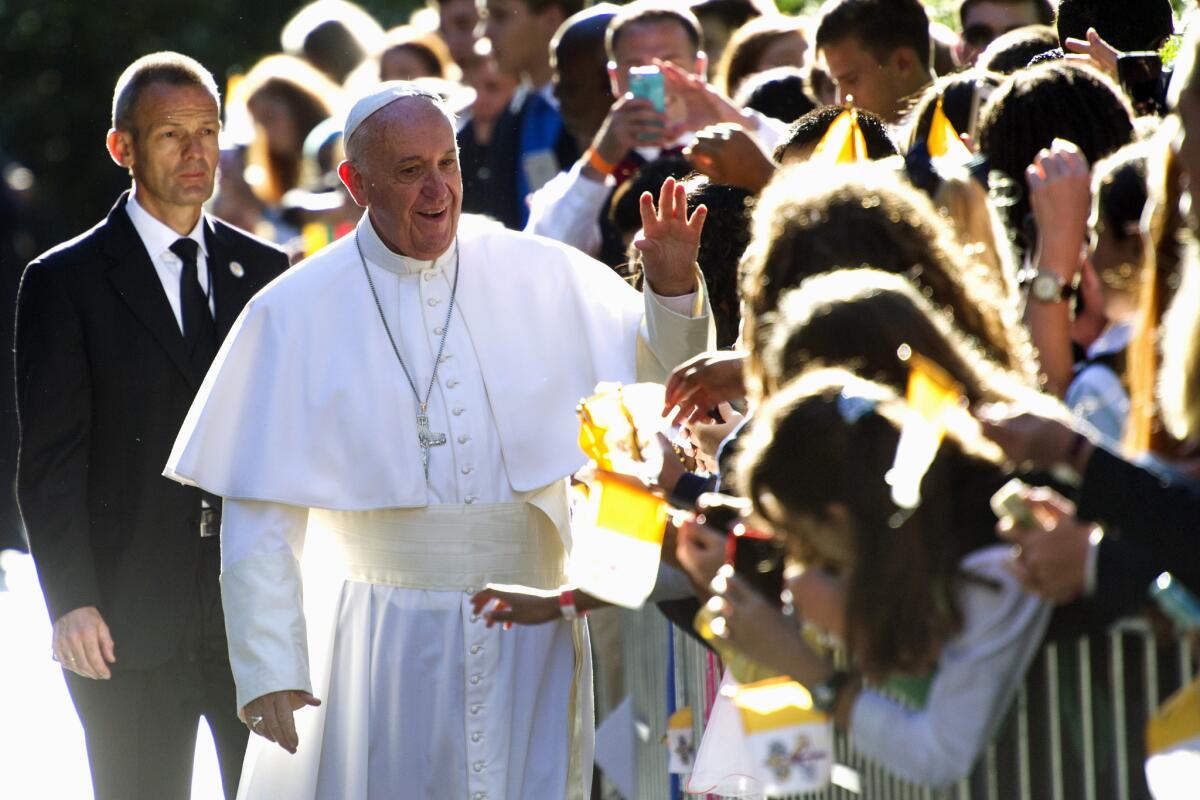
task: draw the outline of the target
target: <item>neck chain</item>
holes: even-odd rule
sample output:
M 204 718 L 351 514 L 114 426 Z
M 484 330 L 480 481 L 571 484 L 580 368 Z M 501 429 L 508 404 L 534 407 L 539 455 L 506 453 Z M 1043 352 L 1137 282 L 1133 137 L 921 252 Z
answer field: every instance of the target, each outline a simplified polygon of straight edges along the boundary
M 388 323 L 361 247 L 357 229 L 355 235 L 355 242 L 363 269 L 382 324 L 396 358 L 400 365 L 418 405 L 416 417 L 419 445 L 422 451 L 422 460 L 427 484 L 429 479 L 430 451 L 432 447 L 445 445 L 447 441 L 447 434 L 434 432 L 430 428 L 427 409 L 432 390 L 436 382 L 454 308 L 459 274 L 459 259 L 458 240 L 456 236 L 454 257 L 455 269 L 450 298 L 442 330 L 441 338 L 435 359 L 429 384 L 423 399 L 407 366 L 404 361 Z

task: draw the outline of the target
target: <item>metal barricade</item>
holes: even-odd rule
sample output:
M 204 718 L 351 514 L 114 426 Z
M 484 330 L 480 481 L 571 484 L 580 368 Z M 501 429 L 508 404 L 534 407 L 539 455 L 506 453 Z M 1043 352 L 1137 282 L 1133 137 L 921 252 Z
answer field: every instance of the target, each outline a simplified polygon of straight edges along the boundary
M 1147 800 L 1142 739 L 1146 721 L 1168 695 L 1195 676 L 1195 665 L 1185 641 L 1157 642 L 1148 623 L 1139 618 L 1119 621 L 1106 634 L 1047 643 L 1032 665 L 1006 717 L 968 778 L 951 788 L 932 789 L 907 783 L 853 750 L 846 736 L 836 736 L 836 784 L 820 792 L 803 795 L 806 800 L 1011 800 Z M 626 613 L 624 623 L 626 683 L 633 697 L 635 717 L 643 727 L 637 746 L 637 800 L 666 800 L 672 797 L 665 750 L 661 743 L 668 707 L 692 706 L 698 743 L 714 692 L 709 652 L 663 620 L 654 609 Z M 669 660 L 673 665 L 673 697 L 668 704 L 665 671 Z

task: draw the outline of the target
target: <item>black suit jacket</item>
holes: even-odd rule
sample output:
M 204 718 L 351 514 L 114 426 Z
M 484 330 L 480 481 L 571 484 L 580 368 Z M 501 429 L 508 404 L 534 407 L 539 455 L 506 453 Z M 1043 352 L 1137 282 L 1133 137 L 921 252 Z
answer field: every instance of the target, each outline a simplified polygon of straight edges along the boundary
M 125 210 L 124 194 L 104 221 L 85 234 L 40 256 L 25 269 L 17 296 L 16 363 L 19 444 L 17 497 L 52 620 L 80 606 L 98 606 L 114 637 L 118 668 L 149 668 L 173 655 L 188 620 L 195 618 L 201 494 L 161 477 L 164 466 L 202 377 L 194 372 L 178 325 L 149 256 Z M 206 216 L 206 238 L 219 341 L 223 338 L 250 297 L 288 266 L 283 251 Z

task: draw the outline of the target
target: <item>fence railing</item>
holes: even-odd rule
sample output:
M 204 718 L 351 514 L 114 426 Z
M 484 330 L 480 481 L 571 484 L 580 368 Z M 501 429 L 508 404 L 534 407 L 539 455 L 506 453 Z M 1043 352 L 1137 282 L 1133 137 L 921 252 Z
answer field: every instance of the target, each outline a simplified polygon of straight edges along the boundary
M 969 777 L 953 788 L 936 790 L 907 783 L 854 751 L 845 736 L 837 736 L 834 786 L 802 797 L 824 800 L 1094 800 L 1149 800 L 1144 774 L 1143 733 L 1146 721 L 1168 695 L 1195 676 L 1196 668 L 1185 641 L 1157 641 L 1149 624 L 1141 619 L 1123 619 L 1104 634 L 1047 643 L 1033 663 L 1010 711 Z M 665 747 L 661 744 L 669 708 L 692 706 L 698 743 L 719 681 L 711 654 L 651 608 L 638 612 L 621 612 L 623 685 L 631 697 L 636 725 L 636 800 L 666 800 L 673 797 Z M 597 681 L 605 683 L 605 665 L 597 663 Z M 615 797 L 611 786 L 605 785 L 604 797 Z

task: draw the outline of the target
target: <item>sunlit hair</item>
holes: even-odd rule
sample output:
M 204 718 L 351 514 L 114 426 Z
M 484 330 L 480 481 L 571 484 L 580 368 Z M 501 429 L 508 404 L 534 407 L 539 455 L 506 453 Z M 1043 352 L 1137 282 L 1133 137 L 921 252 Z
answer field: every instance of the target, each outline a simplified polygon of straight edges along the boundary
M 1020 378 L 999 366 L 956 330 L 945 312 L 939 312 L 905 277 L 873 269 L 863 268 L 835 271 L 805 279 L 799 288 L 787 292 L 763 328 L 770 331 L 762 347 L 751 347 L 748 372 L 760 376 L 764 395 L 769 396 L 806 370 L 836 366 L 902 393 L 908 380 L 909 364 L 897 355 L 904 346 L 939 365 L 963 387 L 964 394 L 972 405 L 985 402 L 1017 402 L 1038 406 L 1044 404 Z
M 1098 268 L 1097 275 L 1108 290 L 1135 294 L 1141 284 L 1143 268 L 1146 261 L 1140 226 L 1148 199 L 1147 166 L 1150 149 L 1145 142 L 1136 142 L 1126 146 L 1094 165 L 1092 171 L 1092 224 L 1095 235 L 1107 230 L 1119 241 L 1136 240 L 1143 255 L 1137 262 Z
M 717 67 L 714 83 L 717 89 L 728 97 L 732 97 L 746 78 L 759 71 L 759 63 L 764 53 L 776 42 L 782 39 L 795 36 L 808 40 L 804 21 L 799 18 L 781 15 L 760 16 L 751 20 L 736 30 L 729 40 Z
M 1180 440 L 1188 440 L 1200 433 L 1200 263 L 1193 257 L 1187 260 L 1179 290 L 1164 317 L 1162 367 L 1159 376 L 1158 394 L 1164 423 L 1171 435 Z
M 851 36 L 857 37 L 864 49 L 868 50 L 879 64 L 886 63 L 891 54 L 901 47 L 911 48 L 923 68 L 931 67 L 932 50 L 928 14 L 920 0 L 826 0 L 821 7 L 814 43 L 819 48 L 833 46 Z
M 362 61 L 380 48 L 385 33 L 379 23 L 362 7 L 346 0 L 315 0 L 297 11 L 281 30 L 281 45 L 284 52 L 295 57 L 305 59 L 336 83 L 341 84 Z
M 625 29 L 634 25 L 671 23 L 679 25 L 684 31 L 697 54 L 703 50 L 703 36 L 700 24 L 694 13 L 684 5 L 649 0 L 637 0 L 621 8 L 609 23 L 606 34 L 605 46 L 609 61 L 616 62 L 616 49 L 620 38 Z
M 909 133 L 906 150 L 912 150 L 917 143 L 926 141 L 939 98 L 941 99 L 944 114 L 959 134 L 975 134 L 980 113 L 988 96 L 1000 85 L 1003 77 L 977 69 L 970 69 L 945 77 L 941 77 L 920 92 L 903 122 Z
M 902 398 L 892 389 L 833 369 L 810 371 L 788 384 L 757 409 L 747 433 L 742 436 L 736 470 L 738 488 L 753 504 L 754 512 L 793 545 L 790 550 L 839 567 L 845 584 L 846 644 L 853 665 L 875 680 L 894 673 L 925 674 L 935 664 L 942 649 L 962 628 L 963 618 L 955 590 L 968 577 L 959 567 L 961 560 L 982 541 L 979 530 L 980 510 L 1006 477 L 977 432 L 956 429 L 948 433 L 921 484 L 922 504 L 912 513 L 900 513 L 892 501 L 885 477 L 893 462 L 904 412 Z M 840 519 L 848 522 L 849 531 L 830 526 Z
M 1156 396 L 1160 361 L 1160 331 L 1164 313 L 1179 286 L 1185 243 L 1190 239 L 1181 205 L 1186 195 L 1183 185 L 1182 167 L 1169 143 L 1176 137 L 1179 127 L 1179 119 L 1173 115 L 1166 119 L 1158 135 L 1148 167 L 1149 198 L 1144 216 L 1149 237 L 1133 333 L 1127 349 L 1127 370 L 1130 386 L 1130 407 L 1124 444 L 1131 453 L 1152 453 L 1169 458 L 1176 457 L 1180 451 L 1180 442 L 1172 437 L 1163 426 Z
M 813 150 L 823 138 L 833 124 L 848 108 L 840 105 L 828 105 L 813 109 L 797 119 L 790 125 L 786 135 L 775 148 L 773 155 L 775 162 L 782 162 L 790 150 Z M 880 159 L 896 155 L 899 151 L 888 130 L 887 125 L 880 117 L 864 109 L 857 109 L 857 119 L 866 147 L 866 154 L 869 159 Z
M 977 340 L 982 349 L 1000 364 L 1035 383 L 1036 359 L 1026 331 L 1018 322 L 1017 310 L 996 290 L 992 269 L 971 259 L 923 193 L 907 184 L 885 161 L 866 164 L 831 166 L 804 164 L 781 169 L 761 195 L 754 214 L 751 242 L 742 263 L 743 342 L 756 338 L 758 321 L 775 309 L 782 294 L 808 277 L 840 268 L 871 267 L 906 276 L 938 307 L 950 315 L 956 328 Z
M 980 55 L 975 64 L 980 69 L 1007 75 L 1027 67 L 1033 58 L 1058 47 L 1058 36 L 1054 29 L 1046 25 L 1028 25 L 1005 33 L 991 42 Z
M 135 121 L 137 102 L 142 92 L 151 85 L 160 84 L 175 86 L 195 86 L 203 89 L 211 95 L 220 112 L 220 99 L 218 89 L 211 73 L 196 60 L 180 53 L 164 51 L 145 55 L 137 59 L 123 71 L 115 86 L 112 105 L 112 127 L 117 130 L 125 131 L 137 136 Z
M 1009 324 L 1018 326 L 1022 324 L 1017 312 L 1021 304 L 1014 253 L 1003 223 L 987 192 L 979 182 L 963 169 L 944 169 L 940 182 L 932 197 L 935 208 L 950 221 L 953 232 L 966 257 L 988 270 L 979 277 L 992 279 L 992 289 L 1001 299 L 1001 308 L 1010 315 Z
M 278 100 L 288 109 L 295 130 L 296 140 L 288 151 L 272 150 L 269 146 L 263 129 L 259 125 L 248 153 L 247 170 L 250 184 L 260 199 L 269 204 L 278 203 L 284 193 L 298 185 L 303 141 L 310 131 L 332 114 L 340 104 L 341 92 L 338 86 L 308 62 L 288 55 L 274 54 L 261 59 L 234 88 L 230 103 L 249 112 L 258 100 L 268 98 Z
M 1091 165 L 1133 140 L 1133 112 L 1119 87 L 1096 70 L 1060 61 L 1041 64 L 1010 75 L 990 97 L 979 121 L 978 147 L 988 158 L 997 186 L 1006 195 L 1005 216 L 1010 234 L 1014 236 L 1022 253 L 1035 245 L 1026 222 L 1031 215 L 1025 172 L 1040 150 L 1051 146 L 1055 139 L 1064 139 L 1076 144 Z
M 455 66 L 448 47 L 436 33 L 410 25 L 394 27 L 387 31 L 384 42 L 377 56 L 378 64 L 377 79 L 385 81 L 397 78 L 383 74 L 385 58 L 387 54 L 395 50 L 405 50 L 420 60 L 428 75 L 414 77 L 456 78 L 461 77 L 459 70 Z

